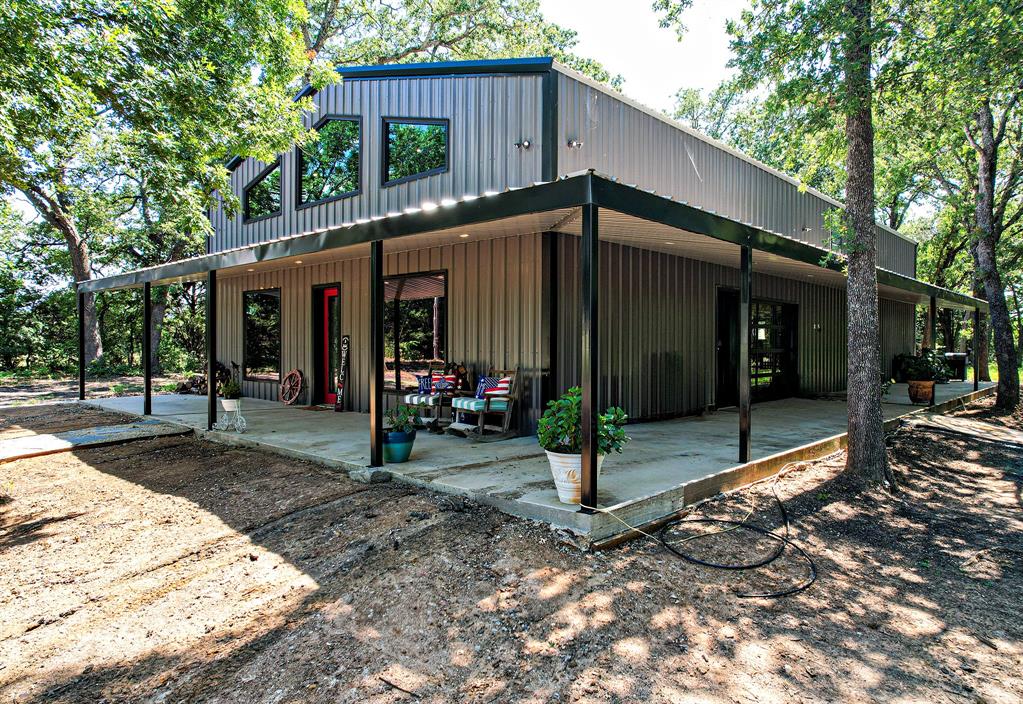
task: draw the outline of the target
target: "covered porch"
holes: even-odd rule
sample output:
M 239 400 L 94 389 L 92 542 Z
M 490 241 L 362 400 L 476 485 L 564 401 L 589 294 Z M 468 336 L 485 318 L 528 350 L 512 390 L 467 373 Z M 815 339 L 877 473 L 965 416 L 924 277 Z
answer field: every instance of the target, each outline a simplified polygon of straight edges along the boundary
M 844 399 L 791 398 L 752 405 L 751 413 L 757 432 L 752 439 L 750 464 L 738 464 L 737 409 L 728 409 L 700 416 L 628 425 L 627 431 L 632 439 L 627 455 L 611 457 L 604 463 L 597 496 L 602 510 L 591 514 L 558 501 L 546 458 L 532 435 L 499 442 L 484 442 L 420 433 L 410 462 L 388 465 L 374 471 L 365 438 L 369 431 L 369 415 L 361 413 L 337 413 L 325 408 L 290 407 L 268 401 L 246 399 L 243 410 L 248 427 L 244 435 L 229 431 L 206 431 L 205 399 L 199 396 L 158 394 L 152 398 L 154 418 L 186 426 L 219 442 L 259 447 L 290 456 L 327 464 L 370 480 L 388 478 L 491 505 L 507 513 L 572 530 L 591 540 L 602 540 L 626 529 L 610 512 L 634 526 L 664 516 L 693 501 L 732 487 L 767 459 L 795 456 L 801 448 L 839 446 L 846 423 Z M 884 411 L 887 421 L 926 409 L 909 404 L 905 384 L 895 384 L 885 398 Z M 937 405 L 962 402 L 974 396 L 972 381 L 938 385 Z M 143 415 L 144 398 L 137 396 L 97 399 L 89 403 L 106 409 Z M 993 385 L 983 382 L 979 393 L 986 393 Z
M 547 520 L 595 537 L 610 530 L 612 519 L 605 511 L 644 502 L 658 508 L 635 512 L 631 520 L 670 512 L 689 499 L 682 487 L 759 459 L 843 433 L 846 407 L 842 401 L 792 398 L 752 406 L 750 367 L 751 304 L 756 280 L 790 282 L 837 297 L 843 294 L 845 278 L 841 261 L 826 250 L 790 236 L 767 231 L 588 171 L 531 187 L 424 205 L 420 208 L 81 284 L 79 293 L 130 287 L 145 289 L 145 340 L 149 340 L 149 293 L 151 286 L 190 279 L 207 281 L 207 355 L 212 379 L 217 359 L 217 278 L 348 259 L 366 262 L 359 279 L 366 316 L 360 322 L 366 362 L 357 377 L 367 385 L 365 414 L 306 411 L 248 398 L 246 405 L 250 431 L 241 437 L 215 432 L 216 438 L 239 443 L 257 439 L 275 448 L 357 469 L 383 468 L 385 258 L 461 240 L 469 242 L 543 232 L 544 257 L 520 264 L 536 268 L 537 289 L 507 293 L 534 300 L 538 319 L 529 332 L 537 363 L 524 370 L 533 420 L 547 402 L 575 383 L 582 387 L 583 471 L 581 507 L 558 505 L 541 450 L 530 436 L 498 443 L 468 443 L 420 434 L 414 464 L 383 469 L 411 482 L 467 494 L 517 514 Z M 624 457 L 609 459 L 602 478 L 596 472 L 596 414 L 629 390 L 652 384 L 651 370 L 634 356 L 617 356 L 613 372 L 607 372 L 609 313 L 600 277 L 614 267 L 610 245 L 716 267 L 716 278 L 700 273 L 681 291 L 667 268 L 656 274 L 668 295 L 629 301 L 627 293 L 619 297 L 619 319 L 646 318 L 645 354 L 656 355 L 662 327 L 651 301 L 681 304 L 725 286 L 736 291 L 735 406 L 713 402 L 714 359 L 704 311 L 670 311 L 681 322 L 703 317 L 703 331 L 674 330 L 704 356 L 687 360 L 686 377 L 662 376 L 661 394 L 698 393 L 684 412 L 731 406 L 702 416 L 629 426 L 636 439 Z M 885 299 L 903 304 L 957 307 L 981 315 L 987 303 L 878 268 L 879 294 Z M 166 409 L 192 427 L 211 431 L 219 411 L 213 385 L 206 400 L 187 399 L 188 408 Z M 809 320 L 805 332 L 814 334 L 817 353 L 845 344 L 831 333 L 844 327 L 835 315 L 826 329 Z M 161 415 L 147 378 L 141 412 Z M 628 351 L 633 341 L 619 327 L 616 349 Z M 292 434 L 280 430 L 285 418 L 296 424 Z M 904 412 L 905 406 L 891 405 L 888 417 Z M 573 264 L 570 276 L 561 267 L 567 259 Z M 481 326 L 481 336 L 495 334 Z M 84 399 L 84 366 L 80 394 Z

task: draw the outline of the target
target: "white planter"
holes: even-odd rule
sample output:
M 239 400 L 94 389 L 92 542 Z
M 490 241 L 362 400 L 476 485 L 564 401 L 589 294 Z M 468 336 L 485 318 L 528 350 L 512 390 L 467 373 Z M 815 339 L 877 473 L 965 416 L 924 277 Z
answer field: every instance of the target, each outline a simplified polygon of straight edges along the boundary
M 560 501 L 567 504 L 579 504 L 581 496 L 581 454 L 565 454 L 545 451 L 548 458 Z M 605 455 L 598 455 L 597 462 L 597 472 L 599 477 Z
M 241 399 L 225 399 L 221 398 L 220 401 L 222 409 L 226 412 L 236 412 L 240 410 L 241 403 Z

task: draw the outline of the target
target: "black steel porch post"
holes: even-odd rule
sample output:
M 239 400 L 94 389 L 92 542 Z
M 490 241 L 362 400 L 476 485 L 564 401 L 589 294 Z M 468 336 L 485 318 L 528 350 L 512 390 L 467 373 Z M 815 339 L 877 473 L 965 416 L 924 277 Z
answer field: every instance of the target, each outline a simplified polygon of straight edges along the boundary
M 972 352 L 973 360 L 973 387 L 974 391 L 979 390 L 980 362 L 980 348 L 981 344 L 980 331 L 980 318 L 981 314 L 979 308 L 974 308 L 973 315 L 973 348 Z
M 929 301 L 928 316 L 927 322 L 930 341 L 930 350 L 937 352 L 937 300 L 935 296 L 931 296 Z
M 143 315 L 143 342 L 142 346 L 144 383 L 144 415 L 152 415 L 152 351 L 151 347 L 152 333 L 152 307 L 151 282 L 146 281 L 143 286 L 143 302 L 144 306 Z
M 752 253 L 752 247 L 746 246 L 741 247 L 740 260 L 739 342 L 738 369 L 739 439 L 739 462 L 745 463 L 750 461 L 751 449 L 751 399 L 750 376 L 750 355 L 749 351 L 751 323 Z
M 599 273 L 599 242 L 598 207 L 593 204 L 582 205 L 582 227 L 580 249 L 581 311 L 581 374 L 582 390 L 581 413 L 582 448 L 581 467 L 581 510 L 590 514 L 597 505 L 598 497 L 598 473 L 597 466 L 599 449 L 597 427 L 599 408 L 599 387 L 600 377 L 598 311 Z
M 217 361 L 217 313 L 216 309 L 217 299 L 216 270 L 210 270 L 207 275 L 206 294 L 206 337 L 208 402 L 207 415 L 207 429 L 212 431 L 217 415 L 217 381 L 216 377 Z
M 370 398 L 370 466 L 378 467 L 383 465 L 382 440 L 383 426 L 384 346 L 384 292 L 383 269 L 383 240 L 376 240 L 371 243 L 370 260 Z
M 85 348 L 85 298 L 86 294 L 79 289 L 77 296 L 78 320 L 78 388 L 79 400 L 85 400 L 86 394 L 86 365 L 87 367 Z

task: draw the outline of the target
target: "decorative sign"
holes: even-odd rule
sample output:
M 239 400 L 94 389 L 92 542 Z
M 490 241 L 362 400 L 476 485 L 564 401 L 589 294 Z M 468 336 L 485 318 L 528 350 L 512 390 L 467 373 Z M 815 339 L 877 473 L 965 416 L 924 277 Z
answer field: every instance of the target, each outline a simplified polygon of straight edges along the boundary
M 340 357 L 337 382 L 337 390 L 334 411 L 339 412 L 344 411 L 344 395 L 349 369 L 350 335 L 344 335 L 341 340 Z

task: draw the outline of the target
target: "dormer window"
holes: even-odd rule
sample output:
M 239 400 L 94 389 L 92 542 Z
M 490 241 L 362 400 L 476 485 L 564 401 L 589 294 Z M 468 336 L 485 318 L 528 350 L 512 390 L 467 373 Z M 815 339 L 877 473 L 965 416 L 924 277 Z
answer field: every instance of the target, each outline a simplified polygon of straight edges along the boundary
M 384 128 L 386 139 L 384 146 L 383 185 L 387 186 L 443 172 L 448 169 L 448 134 L 449 124 L 447 120 L 418 119 L 396 119 L 384 118 Z
M 279 161 L 262 171 L 250 185 L 245 188 L 243 203 L 244 219 L 249 222 L 281 214 L 281 167 Z
M 360 185 L 361 129 L 359 119 L 328 117 L 316 125 L 318 139 L 298 149 L 298 206 L 306 206 L 357 194 Z

